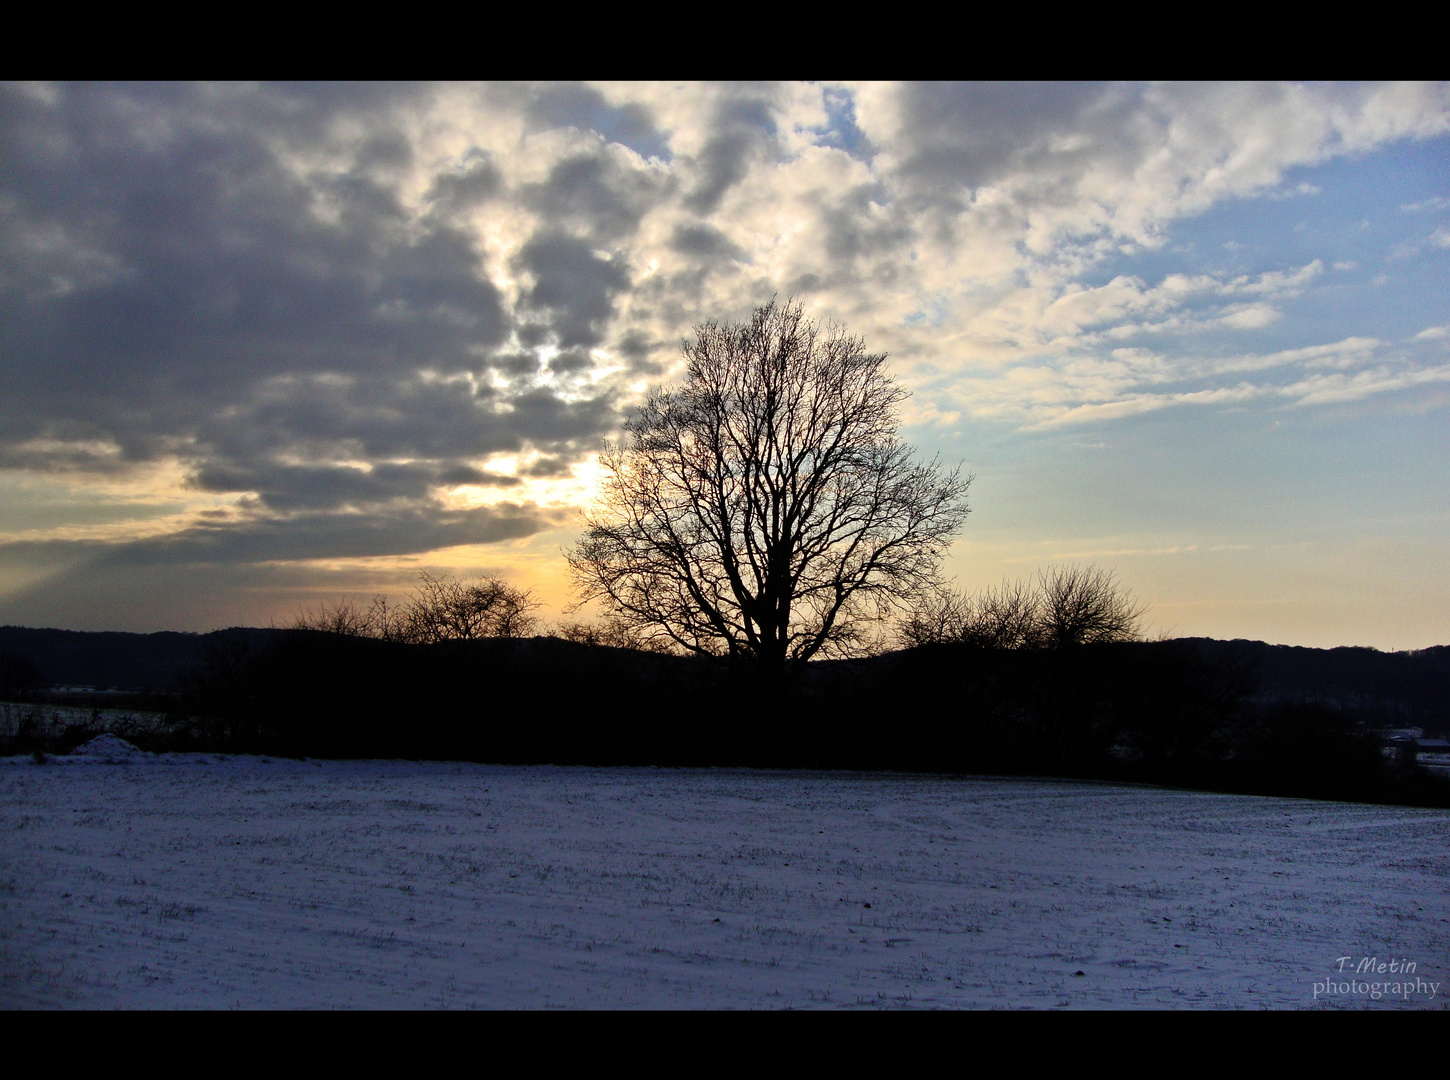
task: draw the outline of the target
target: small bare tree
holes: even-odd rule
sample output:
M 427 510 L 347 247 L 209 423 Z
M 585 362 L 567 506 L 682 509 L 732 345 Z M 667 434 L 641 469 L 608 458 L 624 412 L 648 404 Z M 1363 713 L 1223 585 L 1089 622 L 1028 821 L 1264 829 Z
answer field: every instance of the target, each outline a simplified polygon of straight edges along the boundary
M 1097 568 L 1072 565 L 1041 572 L 1035 582 L 1006 582 L 970 596 L 941 588 L 921 594 L 898 629 L 899 640 L 907 647 L 935 643 L 958 643 L 993 649 L 1060 648 L 1073 645 L 1138 639 L 1144 607 L 1116 583 L 1115 574 Z
M 578 644 L 626 649 L 664 654 L 672 652 L 667 641 L 651 637 L 641 632 L 639 628 L 616 619 L 607 618 L 591 622 L 566 622 L 556 627 L 555 633 L 563 639 Z
M 465 581 L 436 577 L 423 570 L 419 587 L 404 606 L 391 608 L 385 596 L 375 596 L 366 610 L 348 598 L 303 614 L 292 625 L 297 629 L 310 629 L 353 636 L 422 644 L 488 638 L 516 638 L 531 635 L 539 625 L 533 613 L 539 606 L 529 591 L 517 589 L 500 579 L 487 576 Z
M 1145 610 L 1128 591 L 1118 586 L 1114 573 L 1092 566 L 1069 565 L 1043 572 L 1040 576 L 1041 611 L 1039 626 L 1044 643 L 1050 647 L 1132 640 L 1140 637 L 1140 623 Z
M 935 584 L 937 564 L 965 519 L 968 478 L 913 459 L 912 450 L 897 437 L 897 406 L 908 394 L 886 374 L 886 355 L 866 353 L 863 341 L 835 327 L 822 331 L 797 304 L 770 302 L 741 324 L 708 322 L 685 347 L 687 381 L 675 390 L 654 390 L 626 427 L 627 442 L 608 447 L 600 459 L 606 473 L 597 511 L 586 520 L 587 533 L 567 558 L 583 602 L 598 601 L 608 615 L 642 635 L 690 653 L 753 658 L 773 672 L 818 656 L 861 650 L 873 626 Z
M 942 584 L 925 591 L 913 601 L 897 629 L 899 642 L 906 647 L 962 642 L 965 632 L 971 616 L 972 598 Z
M 908 646 L 941 643 L 964 643 L 986 648 L 1029 648 L 1042 644 L 1041 625 L 1042 600 L 1030 583 L 1005 581 L 999 586 L 968 596 L 945 587 L 923 594 L 914 604 L 898 630 L 899 641 Z
M 404 636 L 400 610 L 389 606 L 386 596 L 379 595 L 373 597 L 366 610 L 350 597 L 331 603 L 324 603 L 299 615 L 293 622 L 292 628 L 320 631 L 355 637 L 365 637 L 386 640 L 403 640 Z
M 528 591 L 520 590 L 497 578 L 485 577 L 464 581 L 435 577 L 424 571 L 419 589 L 402 613 L 406 640 L 421 643 L 476 640 L 486 638 L 516 638 L 530 635 L 538 624 L 532 613 L 538 606 Z

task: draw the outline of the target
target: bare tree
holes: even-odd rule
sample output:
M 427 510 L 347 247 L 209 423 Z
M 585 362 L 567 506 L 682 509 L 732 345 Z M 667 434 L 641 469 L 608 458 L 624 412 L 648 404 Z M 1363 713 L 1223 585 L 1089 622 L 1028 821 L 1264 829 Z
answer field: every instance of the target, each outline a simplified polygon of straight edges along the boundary
M 668 641 L 651 637 L 641 632 L 639 628 L 615 618 L 607 618 L 591 622 L 568 622 L 559 624 L 554 632 L 563 639 L 577 644 L 609 647 L 665 654 L 671 653 Z
M 900 643 L 907 647 L 962 642 L 971 618 L 973 599 L 944 585 L 938 585 L 919 594 L 911 603 L 897 630 Z
M 940 643 L 961 643 L 987 648 L 1060 648 L 1072 645 L 1137 639 L 1144 608 L 1117 582 L 1113 573 L 1097 568 L 1072 565 L 1041 572 L 1035 582 L 1008 582 L 969 596 L 944 588 L 926 592 L 915 600 L 897 632 L 901 643 L 907 646 Z
M 1030 648 L 1043 644 L 1041 627 L 1042 599 L 1030 583 L 1005 581 L 1000 585 L 969 596 L 944 587 L 924 593 L 913 602 L 906 617 L 898 628 L 898 638 L 906 647 L 942 643 L 961 643 L 987 648 Z
M 1084 567 L 1070 565 L 1043 572 L 1040 576 L 1042 610 L 1039 620 L 1040 632 L 1045 644 L 1051 647 L 1131 640 L 1140 637 L 1140 623 L 1145 610 L 1128 591 L 1119 587 L 1113 573 L 1093 566 Z
M 293 623 L 294 627 L 383 640 L 426 644 L 446 641 L 525 637 L 538 627 L 533 612 L 539 606 L 529 591 L 517 589 L 499 578 L 485 577 L 463 581 L 436 577 L 423 570 L 419 587 L 403 607 L 390 607 L 386 596 L 375 596 L 366 610 L 348 598 L 303 614 Z
M 423 571 L 418 591 L 402 613 L 406 640 L 422 643 L 474 640 L 485 638 L 514 638 L 528 636 L 538 625 L 531 612 L 539 606 L 528 591 L 520 590 L 497 578 L 483 577 L 467 581 L 438 578 Z
M 968 479 L 933 462 L 917 463 L 897 434 L 897 406 L 908 395 L 885 371 L 886 354 L 866 354 L 863 340 L 806 319 L 800 304 L 770 302 L 741 324 L 708 322 L 685 347 L 687 379 L 679 388 L 653 391 L 625 428 L 627 441 L 609 446 L 601 457 L 605 476 L 598 510 L 586 520 L 587 533 L 567 557 L 583 603 L 597 600 L 610 616 L 647 637 L 695 654 L 754 658 L 776 672 L 820 654 L 844 654 L 860 648 L 872 627 L 935 582 L 937 564 L 965 518 Z
M 321 631 L 349 636 L 375 638 L 386 640 L 403 640 L 401 610 L 389 606 L 386 596 L 378 595 L 373 597 L 368 608 L 364 609 L 353 598 L 345 598 L 333 603 L 324 603 L 315 609 L 309 609 L 295 619 L 291 628 Z

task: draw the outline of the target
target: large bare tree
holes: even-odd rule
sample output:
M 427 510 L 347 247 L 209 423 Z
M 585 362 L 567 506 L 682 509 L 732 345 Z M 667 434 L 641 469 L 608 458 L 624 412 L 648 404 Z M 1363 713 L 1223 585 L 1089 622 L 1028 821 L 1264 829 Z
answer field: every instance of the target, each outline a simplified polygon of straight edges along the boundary
M 899 404 L 908 394 L 886 373 L 886 355 L 866 353 L 862 339 L 808 320 L 799 304 L 771 302 L 740 324 L 706 322 L 685 347 L 688 374 L 682 387 L 652 391 L 625 428 L 626 440 L 608 447 L 601 458 L 605 476 L 597 510 L 586 519 L 587 533 L 567 557 L 583 603 L 597 601 L 610 617 L 644 635 L 696 654 L 753 658 L 776 672 L 819 655 L 845 655 L 865 641 L 870 628 L 936 581 L 937 565 L 966 516 L 967 476 L 916 460 L 897 434 Z

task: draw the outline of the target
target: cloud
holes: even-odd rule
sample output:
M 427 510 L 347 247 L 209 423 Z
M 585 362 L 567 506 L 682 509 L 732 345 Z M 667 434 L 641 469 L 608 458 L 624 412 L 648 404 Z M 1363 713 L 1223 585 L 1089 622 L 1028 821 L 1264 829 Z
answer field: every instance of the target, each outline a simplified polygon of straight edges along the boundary
M 524 187 L 518 194 L 523 205 L 539 214 L 554 229 L 569 227 L 598 241 L 616 240 L 634 233 L 645 213 L 667 193 L 670 185 L 666 176 L 631 167 L 608 153 L 572 155 L 554 165 L 544 181 Z
M 738 259 L 743 257 L 743 250 L 733 243 L 719 230 L 708 224 L 696 223 L 676 226 L 669 242 L 670 248 L 678 253 L 701 260 Z
M 495 88 L 493 93 L 501 97 L 510 97 L 522 104 L 530 127 L 540 130 L 567 127 L 594 133 L 606 141 L 626 147 L 645 158 L 660 158 L 667 162 L 673 157 L 667 136 L 657 128 L 653 111 L 648 105 L 635 101 L 613 106 L 599 89 L 578 83 L 542 84 L 511 91 L 506 87 Z
M 1418 212 L 1426 210 L 1441 210 L 1450 208 L 1450 198 L 1437 196 L 1411 204 L 1401 204 L 1400 209 L 1404 212 Z
M 116 568 L 164 565 L 230 566 L 243 564 L 408 555 L 459 546 L 520 539 L 556 526 L 568 515 L 507 502 L 469 508 L 450 508 L 428 501 L 409 501 L 356 513 L 337 514 L 315 509 L 276 515 L 256 506 L 253 513 L 218 521 L 204 519 L 171 533 L 127 541 L 32 539 L 0 543 L 0 558 L 11 560 L 82 559 L 87 566 Z
M 747 93 L 725 95 L 715 106 L 710 133 L 692 162 L 696 175 L 695 181 L 684 202 L 685 207 L 696 212 L 709 212 L 718 208 L 727 191 L 745 178 L 754 160 L 770 157 L 776 132 L 775 115 L 768 97 Z
M 595 345 L 604 339 L 607 325 L 613 313 L 615 297 L 630 287 L 630 276 L 622 261 L 600 255 L 582 240 L 550 231 L 533 236 L 519 253 L 514 266 L 532 276 L 534 284 L 522 293 L 520 307 L 524 310 L 542 314 L 562 348 Z
M 1450 379 L 1450 365 L 1427 362 L 1411 348 L 1411 342 L 1386 343 L 1372 338 L 1348 338 L 1339 342 L 1270 353 L 1211 358 L 1171 357 L 1140 348 L 1116 348 L 1108 358 L 1084 356 L 1047 365 L 1015 367 L 998 379 L 976 383 L 967 399 L 978 416 L 1012 421 L 1032 430 L 1112 421 L 1173 407 L 1239 407 L 1255 401 L 1274 407 L 1336 404 Z
M 1443 85 L 513 84 L 489 85 L 37 85 L 0 88 L 0 469 L 83 484 L 165 473 L 176 551 L 233 560 L 303 558 L 307 551 L 416 554 L 430 545 L 504 541 L 551 522 L 547 485 L 573 483 L 643 387 L 678 372 L 680 342 L 699 321 L 738 317 L 773 295 L 794 293 L 893 355 L 923 417 L 993 417 L 1016 425 L 1071 424 L 1175 406 L 1331 401 L 1437 375 L 1402 344 L 1319 345 L 1297 357 L 1257 341 L 1266 330 L 1281 335 L 1297 298 L 1324 287 L 1325 262 L 1308 254 L 1231 272 L 1169 260 L 1122 266 L 1135 252 L 1160 254 L 1174 225 L 1226 200 L 1315 192 L 1292 171 L 1395 141 L 1450 132 L 1450 90 Z M 461 509 L 451 493 L 463 487 L 518 501 Z M 135 552 L 163 550 L 162 540 L 137 534 Z

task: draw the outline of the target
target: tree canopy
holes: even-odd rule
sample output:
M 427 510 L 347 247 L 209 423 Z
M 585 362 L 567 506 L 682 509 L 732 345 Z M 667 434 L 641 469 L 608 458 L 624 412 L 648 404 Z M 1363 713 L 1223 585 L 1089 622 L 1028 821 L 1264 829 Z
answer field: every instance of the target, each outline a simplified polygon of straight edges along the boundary
M 877 624 L 936 582 L 937 565 L 968 514 L 966 494 L 970 478 L 931 462 L 919 462 L 898 435 L 898 406 L 908 393 L 886 372 L 886 353 L 867 353 L 862 339 L 807 319 L 800 304 L 770 302 L 742 323 L 707 322 L 684 347 L 687 369 L 682 386 L 653 390 L 625 427 L 626 438 L 602 454 L 604 481 L 596 510 L 586 519 L 586 534 L 567 557 L 583 603 L 597 601 L 611 619 L 643 636 L 695 654 L 754 658 L 774 670 L 821 655 L 845 655 L 861 647 Z

